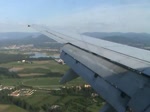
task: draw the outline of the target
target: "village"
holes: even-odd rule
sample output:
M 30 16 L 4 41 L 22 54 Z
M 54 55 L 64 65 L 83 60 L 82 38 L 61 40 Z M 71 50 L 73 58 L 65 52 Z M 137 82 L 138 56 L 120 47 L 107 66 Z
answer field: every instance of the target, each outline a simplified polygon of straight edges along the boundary
M 7 95 L 16 97 L 20 96 L 29 96 L 33 94 L 35 92 L 33 91 L 37 91 L 33 89 L 29 89 L 23 88 L 24 89 L 16 90 L 10 94 Z
M 83 89 L 91 89 L 91 86 L 87 84 L 80 86 L 69 86 L 71 87 L 67 86 L 63 86 L 59 88 L 48 89 L 40 88 L 33 88 L 35 89 L 31 88 L 33 89 L 25 87 L 24 87 L 17 89 L 16 90 L 15 86 L 6 86 L 0 85 L 0 91 L 5 90 L 10 90 L 11 91 L 10 94 L 7 95 L 10 96 L 16 97 L 23 96 L 31 96 L 35 92 L 39 90 L 48 91 L 61 91 L 63 89 L 68 89 L 66 90 L 73 89 L 74 87 L 75 91 L 81 91 Z M 98 96 L 98 94 L 96 93 L 91 93 L 91 96 L 94 97 Z

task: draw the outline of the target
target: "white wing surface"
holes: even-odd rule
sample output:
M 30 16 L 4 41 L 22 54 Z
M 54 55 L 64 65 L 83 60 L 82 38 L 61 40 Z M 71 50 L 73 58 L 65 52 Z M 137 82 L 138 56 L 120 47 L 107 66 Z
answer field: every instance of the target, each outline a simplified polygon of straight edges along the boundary
M 64 44 L 63 49 L 62 47 L 61 57 L 71 68 L 62 79 L 60 83 L 64 83 L 71 80 L 79 75 L 89 83 L 108 103 L 102 108 L 101 112 L 106 112 L 110 109 L 114 111 L 121 112 L 131 111 L 136 112 L 150 112 L 150 51 L 145 50 L 116 43 L 103 40 L 68 32 L 63 33 L 62 31 L 58 32 L 36 25 L 27 25 L 32 27 L 51 38 L 59 42 Z

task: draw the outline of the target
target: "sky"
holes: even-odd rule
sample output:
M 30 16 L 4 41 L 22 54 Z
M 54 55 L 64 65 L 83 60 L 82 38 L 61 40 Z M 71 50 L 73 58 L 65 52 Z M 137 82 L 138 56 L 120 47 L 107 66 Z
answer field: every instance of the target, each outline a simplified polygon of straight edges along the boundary
M 54 29 L 61 28 L 66 30 L 74 30 L 78 32 L 88 32 L 86 31 L 95 32 L 140 32 L 150 33 L 150 0 L 0 0 L 0 32 L 29 32 L 36 31 L 26 27 L 28 23 L 29 24 L 37 24 L 49 26 L 51 28 L 56 28 Z

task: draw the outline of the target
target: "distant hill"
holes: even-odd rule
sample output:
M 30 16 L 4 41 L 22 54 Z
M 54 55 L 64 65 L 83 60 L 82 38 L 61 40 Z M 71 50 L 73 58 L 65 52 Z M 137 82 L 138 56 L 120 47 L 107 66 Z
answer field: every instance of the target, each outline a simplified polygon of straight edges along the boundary
M 85 35 L 93 37 L 98 38 L 105 40 L 114 42 L 128 45 L 136 47 L 143 48 L 150 47 L 150 34 L 146 33 L 128 33 L 112 32 L 108 32 L 110 33 L 104 32 L 86 32 L 82 34 Z
M 53 40 L 46 36 L 39 33 L 35 33 L 17 32 L 10 32 L 6 33 L 0 33 L 0 47 L 4 47 L 12 45 L 23 45 L 32 44 L 35 46 L 33 47 L 40 48 L 44 47 L 49 48 L 60 48 L 62 45 L 58 43 L 54 43 L 57 42 Z M 86 32 L 82 34 L 85 35 L 93 37 L 98 38 L 109 41 L 115 42 L 132 46 L 146 49 L 150 49 L 150 34 L 146 33 L 131 33 L 133 32 L 128 33 L 112 32 Z
M 28 36 L 32 36 L 30 35 L 37 36 L 41 34 L 37 33 L 33 32 L 34 33 L 30 32 L 0 32 L 0 40 L 11 39 L 11 40 L 16 39 L 20 39 L 24 38 Z
M 14 33 L 8 32 L 10 33 L 0 33 L 0 47 L 4 47 L 12 45 L 22 45 L 33 44 L 35 48 L 36 47 L 45 47 L 58 48 L 62 45 L 58 43 L 54 43 L 57 42 L 48 37 L 44 35 L 37 33 L 32 33 L 16 32 L 12 32 Z

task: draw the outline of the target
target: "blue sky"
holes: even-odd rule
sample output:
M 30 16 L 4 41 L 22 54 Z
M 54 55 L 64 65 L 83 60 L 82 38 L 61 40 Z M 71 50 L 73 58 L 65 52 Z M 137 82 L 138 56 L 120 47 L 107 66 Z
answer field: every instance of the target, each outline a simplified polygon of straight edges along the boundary
M 116 32 L 145 32 L 150 33 L 150 21 L 149 23 L 150 17 L 150 1 L 148 0 L 0 0 L 0 32 L 26 31 L 34 31 L 26 28 L 26 24 L 38 24 L 47 25 L 51 27 L 68 29 L 77 30 L 81 32 L 88 31 L 93 31 Z

